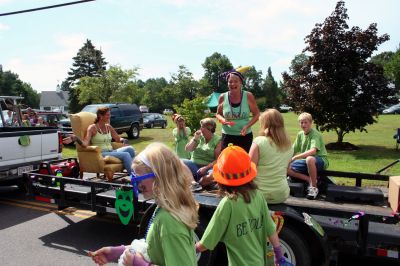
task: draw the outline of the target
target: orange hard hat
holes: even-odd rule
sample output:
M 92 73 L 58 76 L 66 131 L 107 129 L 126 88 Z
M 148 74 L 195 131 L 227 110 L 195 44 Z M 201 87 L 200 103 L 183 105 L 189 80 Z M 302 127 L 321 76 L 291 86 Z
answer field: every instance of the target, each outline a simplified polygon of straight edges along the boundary
M 246 151 L 241 147 L 231 145 L 233 146 L 229 146 L 223 150 L 218 158 L 217 163 L 213 167 L 213 176 L 215 181 L 223 185 L 230 186 L 240 186 L 247 183 L 251 181 L 255 178 L 257 174 L 256 165 L 252 162 L 250 157 Z

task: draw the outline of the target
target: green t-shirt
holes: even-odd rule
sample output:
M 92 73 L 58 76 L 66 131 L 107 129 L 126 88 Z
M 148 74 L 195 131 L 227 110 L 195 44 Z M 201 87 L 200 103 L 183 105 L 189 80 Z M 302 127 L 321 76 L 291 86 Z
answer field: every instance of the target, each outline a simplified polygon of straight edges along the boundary
M 211 140 L 207 143 L 204 137 L 205 136 L 201 136 L 198 143 L 196 147 L 192 152 L 191 161 L 199 165 L 206 165 L 212 162 L 216 159 L 215 156 L 215 149 L 221 139 L 221 137 L 215 134 L 214 134 Z
M 183 130 L 180 130 L 178 135 L 178 128 L 174 128 L 172 133 L 175 139 L 175 150 L 179 158 L 184 159 L 190 159 L 191 155 L 191 153 L 185 150 L 185 147 L 189 141 L 189 137 L 191 133 L 191 129 L 188 127 L 186 127 L 186 135 Z
M 243 95 L 242 93 L 242 98 L 240 106 L 236 107 L 232 107 L 229 102 L 228 92 L 224 94 L 223 110 L 223 114 L 224 118 L 228 121 L 233 121 L 235 124 L 232 126 L 222 125 L 222 133 L 230 135 L 240 136 L 241 131 L 244 126 L 250 121 L 250 108 L 248 102 L 248 92 L 242 89 Z M 249 127 L 246 132 L 246 134 L 252 132 L 251 127 Z
M 161 208 L 157 213 L 151 226 L 150 226 L 146 241 L 148 244 L 148 254 L 152 264 L 163 266 L 186 266 L 197 265 L 195 247 L 194 231 L 181 222 L 176 219 L 168 212 Z
M 255 182 L 260 190 L 263 194 L 267 202 L 275 204 L 284 202 L 289 197 L 290 189 L 287 180 L 287 169 L 293 155 L 293 148 L 291 147 L 285 151 L 278 150 L 275 144 L 268 138 L 264 136 L 258 136 L 252 142 L 258 145 L 259 155 L 259 159 L 257 167 L 257 177 L 255 178 Z
M 322 136 L 320 132 L 313 128 L 311 128 L 310 132 L 306 135 L 305 136 L 304 131 L 300 131 L 297 135 L 296 139 L 293 145 L 294 150 L 294 154 L 301 153 L 302 153 L 311 149 L 312 148 L 316 148 L 317 150 L 316 156 L 320 157 L 324 162 L 324 169 L 328 169 L 329 163 L 327 157 L 327 153 L 324 142 Z
M 246 203 L 241 195 L 235 200 L 224 197 L 219 204 L 210 221 L 200 241 L 200 243 L 208 249 L 213 250 L 218 242 L 222 242 L 226 245 L 229 265 L 233 266 L 254 265 L 252 266 L 266 265 L 267 243 L 267 237 L 271 236 L 275 231 L 275 225 L 270 215 L 267 204 L 261 192 L 256 189 L 251 195 L 251 203 Z

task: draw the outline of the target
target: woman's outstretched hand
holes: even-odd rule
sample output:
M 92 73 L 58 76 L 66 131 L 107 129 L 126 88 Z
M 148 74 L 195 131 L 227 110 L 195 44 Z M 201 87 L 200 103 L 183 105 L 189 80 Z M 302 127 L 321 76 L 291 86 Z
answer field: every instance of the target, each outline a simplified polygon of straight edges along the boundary
M 91 251 L 88 252 L 88 254 L 92 259 L 95 263 L 101 266 L 104 265 L 109 262 L 108 259 L 107 259 L 111 252 L 111 247 L 103 247 L 98 250 L 93 252 Z

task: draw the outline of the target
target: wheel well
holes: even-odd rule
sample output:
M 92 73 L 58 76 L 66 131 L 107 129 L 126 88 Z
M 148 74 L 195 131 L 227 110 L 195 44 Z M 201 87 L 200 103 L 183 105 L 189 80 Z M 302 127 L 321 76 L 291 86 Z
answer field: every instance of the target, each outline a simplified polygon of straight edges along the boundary
M 312 261 L 312 265 L 322 265 L 325 261 L 327 256 L 326 252 L 327 253 L 325 245 L 318 236 L 316 232 L 315 232 L 306 224 L 302 221 L 300 221 L 289 216 L 284 216 L 284 226 L 287 225 L 295 231 L 299 235 L 304 239 L 309 247 L 309 250 L 311 254 Z M 324 239 L 327 236 L 325 235 Z

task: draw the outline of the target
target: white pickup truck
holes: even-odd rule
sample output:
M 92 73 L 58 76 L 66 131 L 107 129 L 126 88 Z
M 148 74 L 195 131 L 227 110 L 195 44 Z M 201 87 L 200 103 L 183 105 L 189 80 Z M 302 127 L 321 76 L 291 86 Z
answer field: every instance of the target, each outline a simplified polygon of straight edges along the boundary
M 30 127 L 22 126 L 22 119 L 20 109 L 17 103 L 23 97 L 9 96 L 0 96 L 0 185 L 17 185 L 23 189 L 22 174 L 25 172 L 38 169 L 41 162 L 47 160 L 61 159 L 62 145 L 62 139 L 57 127 Z

